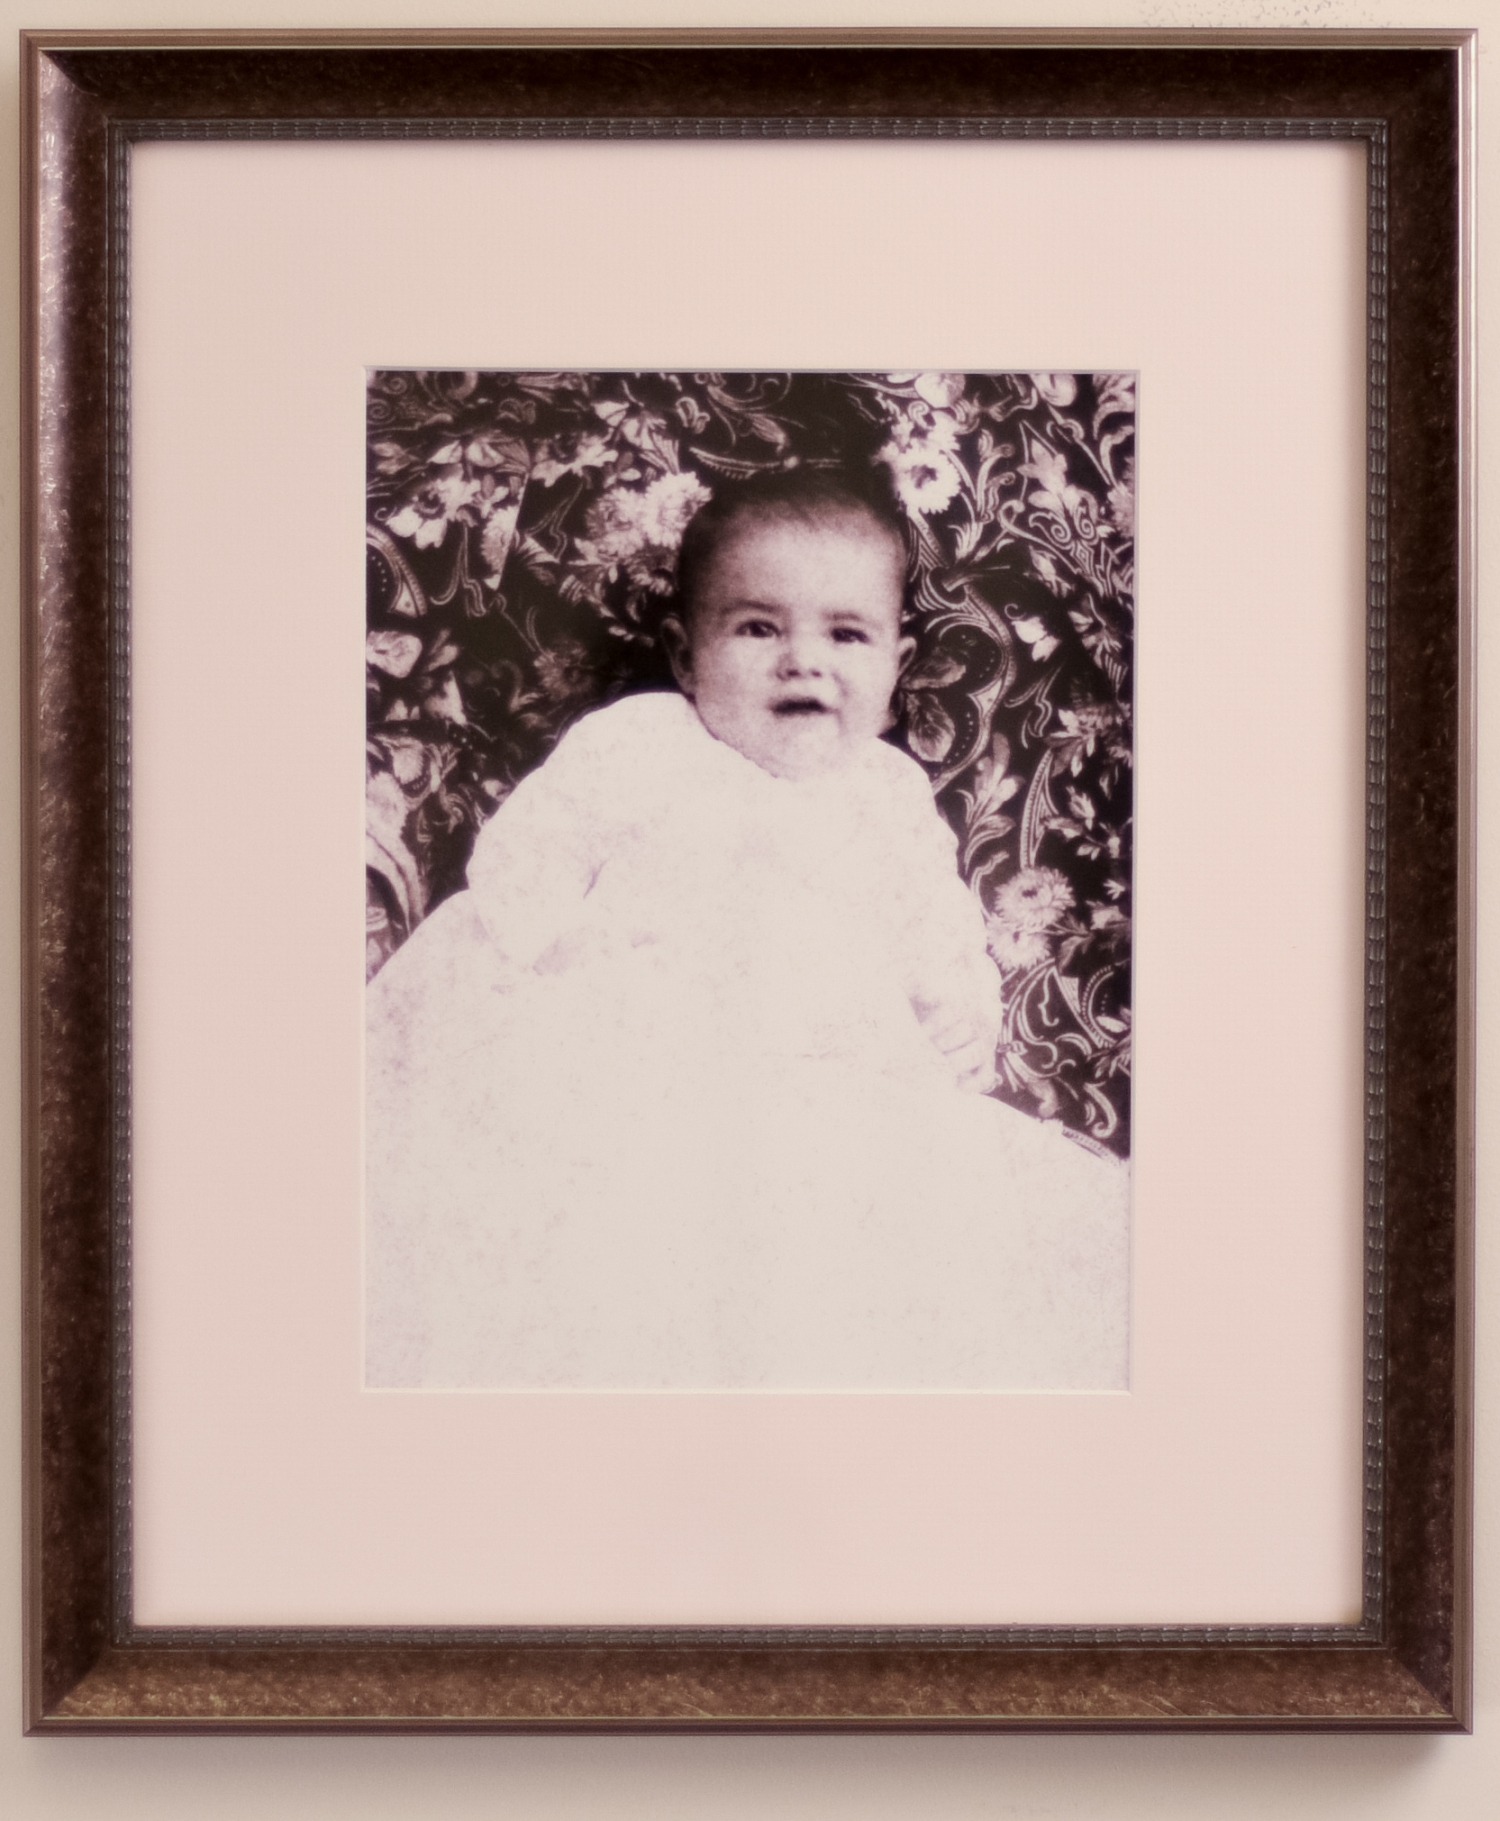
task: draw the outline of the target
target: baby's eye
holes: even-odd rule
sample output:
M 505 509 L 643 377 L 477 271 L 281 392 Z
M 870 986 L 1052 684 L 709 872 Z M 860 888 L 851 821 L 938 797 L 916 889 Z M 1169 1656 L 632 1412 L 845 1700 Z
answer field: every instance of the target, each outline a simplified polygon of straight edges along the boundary
M 771 622 L 759 619 L 753 619 L 738 624 L 736 628 L 736 636 L 756 638 L 774 638 L 777 634 L 777 627 Z
M 860 628 L 849 626 L 834 628 L 832 635 L 834 642 L 844 644 L 866 644 L 870 642 L 868 634 Z

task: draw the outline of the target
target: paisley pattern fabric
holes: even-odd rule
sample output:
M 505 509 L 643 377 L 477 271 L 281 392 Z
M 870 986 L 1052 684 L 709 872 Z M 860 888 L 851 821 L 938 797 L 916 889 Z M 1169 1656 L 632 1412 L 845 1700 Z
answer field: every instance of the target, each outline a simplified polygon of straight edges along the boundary
M 475 835 L 489 814 L 583 712 L 627 692 L 671 685 L 657 630 L 672 605 L 676 551 L 688 519 L 722 479 L 790 465 L 884 464 L 908 516 L 912 557 L 910 612 L 918 650 L 903 678 L 890 739 L 918 758 L 958 839 L 961 871 L 980 901 L 1006 992 L 997 1068 L 1000 1098 L 1126 1155 L 1129 1129 L 1135 377 L 1118 373 L 652 373 L 377 371 L 370 374 L 367 554 L 367 969 L 372 976 L 425 916 L 462 885 Z

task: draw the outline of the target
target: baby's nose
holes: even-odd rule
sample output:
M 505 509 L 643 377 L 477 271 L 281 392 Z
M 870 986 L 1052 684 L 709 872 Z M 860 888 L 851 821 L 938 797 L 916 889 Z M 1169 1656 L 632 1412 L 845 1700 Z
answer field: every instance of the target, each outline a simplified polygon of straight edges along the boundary
M 782 648 L 781 669 L 784 676 L 805 676 L 821 674 L 821 654 L 815 639 L 794 637 L 786 640 Z

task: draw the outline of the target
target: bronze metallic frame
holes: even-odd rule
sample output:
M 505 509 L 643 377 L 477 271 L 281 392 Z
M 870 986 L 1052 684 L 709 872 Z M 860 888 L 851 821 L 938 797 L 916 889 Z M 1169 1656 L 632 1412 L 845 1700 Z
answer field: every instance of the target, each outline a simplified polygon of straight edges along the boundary
M 25 436 L 27 1059 L 27 1725 L 36 1732 L 206 1730 L 1463 1729 L 1469 1718 L 1468 1539 L 1472 1038 L 1468 191 L 1472 33 L 655 33 L 604 34 L 24 34 Z M 145 138 L 537 137 L 1342 137 L 1365 143 L 1369 170 L 1366 1415 L 1364 1613 L 1350 1626 L 735 1630 L 149 1631 L 130 1614 L 130 1476 L 128 263 L 130 145 Z

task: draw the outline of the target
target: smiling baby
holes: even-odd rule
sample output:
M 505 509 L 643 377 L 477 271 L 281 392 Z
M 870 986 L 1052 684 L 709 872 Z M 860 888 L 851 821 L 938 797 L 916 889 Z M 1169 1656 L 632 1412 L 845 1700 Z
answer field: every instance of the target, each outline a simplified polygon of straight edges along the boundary
M 883 740 L 912 640 L 902 632 L 907 553 L 898 510 L 871 479 L 813 468 L 723 487 L 689 524 L 680 556 L 678 605 L 663 634 L 680 692 L 629 696 L 582 718 L 480 831 L 467 879 L 372 983 L 368 1011 L 368 1379 L 371 1384 L 573 1388 L 1055 1388 L 1122 1381 L 1125 1172 L 988 1099 L 1001 1004 L 979 906 L 956 872 L 955 844 L 919 765 Z

